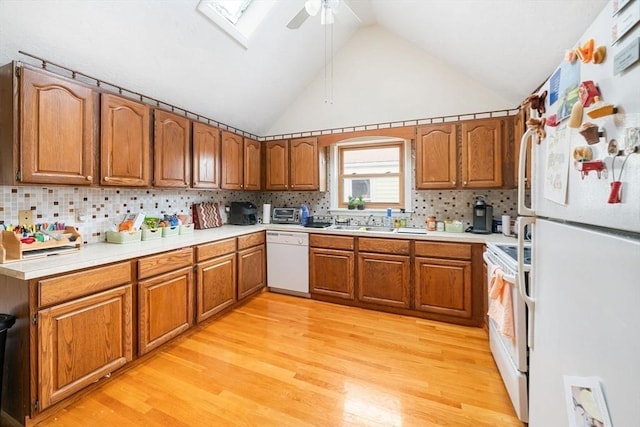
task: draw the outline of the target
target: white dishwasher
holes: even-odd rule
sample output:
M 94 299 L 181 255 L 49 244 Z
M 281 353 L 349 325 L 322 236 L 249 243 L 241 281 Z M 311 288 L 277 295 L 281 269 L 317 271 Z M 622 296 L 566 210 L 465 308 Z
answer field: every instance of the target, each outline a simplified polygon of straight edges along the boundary
M 305 297 L 310 297 L 309 290 L 309 255 L 308 250 L 309 244 L 308 233 L 300 232 L 266 231 L 267 253 L 267 285 L 270 291 Z

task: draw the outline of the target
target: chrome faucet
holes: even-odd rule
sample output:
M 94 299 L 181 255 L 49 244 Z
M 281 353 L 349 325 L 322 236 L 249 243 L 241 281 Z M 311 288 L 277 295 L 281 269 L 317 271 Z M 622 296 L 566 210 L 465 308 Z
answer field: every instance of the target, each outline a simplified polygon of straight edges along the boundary
M 371 225 L 371 223 L 373 219 L 374 215 L 372 214 L 370 214 L 367 219 L 365 223 L 366 227 L 367 226 Z

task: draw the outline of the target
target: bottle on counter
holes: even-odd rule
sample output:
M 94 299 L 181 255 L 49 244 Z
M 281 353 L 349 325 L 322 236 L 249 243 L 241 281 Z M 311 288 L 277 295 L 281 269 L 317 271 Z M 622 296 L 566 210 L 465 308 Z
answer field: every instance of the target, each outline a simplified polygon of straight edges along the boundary
M 436 217 L 434 216 L 428 216 L 426 222 L 426 229 L 429 231 L 436 231 L 437 226 L 436 221 Z
M 301 207 L 300 214 L 300 224 L 305 227 L 308 223 L 309 215 L 309 211 L 307 206 L 303 204 Z

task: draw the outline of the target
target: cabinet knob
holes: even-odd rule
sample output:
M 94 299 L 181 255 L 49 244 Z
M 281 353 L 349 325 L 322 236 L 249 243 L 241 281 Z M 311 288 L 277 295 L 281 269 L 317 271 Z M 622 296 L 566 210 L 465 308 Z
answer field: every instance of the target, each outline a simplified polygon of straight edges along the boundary
M 467 181 L 465 181 L 464 180 L 463 185 L 467 185 Z
M 93 176 L 89 175 L 87 177 L 86 175 L 86 180 L 88 181 L 92 181 L 92 177 Z
M 108 177 L 104 177 L 104 181 L 106 182 L 109 182 L 110 181 L 110 177 L 106 176 Z
M 452 185 L 456 186 L 454 185 L 456 185 L 456 181 L 452 181 Z

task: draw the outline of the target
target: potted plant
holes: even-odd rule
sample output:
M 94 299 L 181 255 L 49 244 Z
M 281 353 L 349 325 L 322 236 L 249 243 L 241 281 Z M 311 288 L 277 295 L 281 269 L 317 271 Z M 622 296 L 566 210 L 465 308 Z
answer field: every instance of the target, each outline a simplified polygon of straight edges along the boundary
M 360 195 L 357 200 L 357 201 L 356 205 L 358 210 L 364 210 L 365 206 L 365 202 L 363 196 L 364 195 Z
M 356 200 L 353 196 L 349 196 L 348 199 L 347 205 L 348 209 L 352 210 L 356 208 Z

